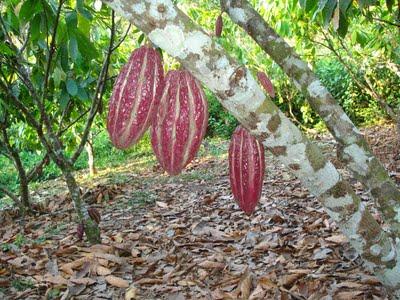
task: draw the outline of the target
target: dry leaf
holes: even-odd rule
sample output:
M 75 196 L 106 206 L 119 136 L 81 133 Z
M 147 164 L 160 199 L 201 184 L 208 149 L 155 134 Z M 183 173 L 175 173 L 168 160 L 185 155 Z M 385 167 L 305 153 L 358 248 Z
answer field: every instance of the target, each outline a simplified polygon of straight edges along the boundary
M 128 288 L 129 286 L 129 282 L 119 277 L 113 276 L 114 275 L 109 275 L 105 277 L 106 282 L 113 286 L 121 288 Z

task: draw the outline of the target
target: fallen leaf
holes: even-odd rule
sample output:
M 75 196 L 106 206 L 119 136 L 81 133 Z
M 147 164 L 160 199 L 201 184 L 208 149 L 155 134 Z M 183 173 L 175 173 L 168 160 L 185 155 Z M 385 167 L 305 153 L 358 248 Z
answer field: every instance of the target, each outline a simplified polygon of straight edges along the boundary
M 109 275 L 105 277 L 106 282 L 112 285 L 113 286 L 121 288 L 128 288 L 129 286 L 129 282 L 119 277 L 113 276 L 114 275 Z

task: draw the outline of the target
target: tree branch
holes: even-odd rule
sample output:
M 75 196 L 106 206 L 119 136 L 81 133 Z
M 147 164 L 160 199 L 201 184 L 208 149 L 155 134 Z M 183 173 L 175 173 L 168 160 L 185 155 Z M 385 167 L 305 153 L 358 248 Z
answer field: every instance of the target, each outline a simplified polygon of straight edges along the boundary
M 9 190 L 1 184 L 0 185 L 0 191 L 2 192 L 10 198 L 13 199 L 11 200 L 17 204 L 17 206 L 21 207 L 22 205 L 18 198 L 18 196 Z
M 112 49 L 111 52 L 114 52 L 123 42 L 126 38 L 129 32 L 132 25 L 129 22 L 129 25 L 125 33 Z

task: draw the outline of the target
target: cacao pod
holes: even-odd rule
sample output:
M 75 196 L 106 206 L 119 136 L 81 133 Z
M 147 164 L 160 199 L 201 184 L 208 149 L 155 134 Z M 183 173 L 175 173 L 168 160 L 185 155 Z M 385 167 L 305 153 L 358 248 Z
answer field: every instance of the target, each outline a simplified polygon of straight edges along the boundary
M 271 81 L 268 77 L 264 72 L 259 71 L 257 74 L 258 79 L 261 84 L 271 98 L 275 98 L 275 91 L 273 85 Z
M 152 125 L 151 134 L 151 143 L 156 156 L 162 168 L 171 175 L 177 175 L 195 156 L 200 146 L 206 130 L 208 118 L 208 107 L 206 98 L 203 90 L 199 82 L 187 70 L 172 70 L 167 73 L 165 80 L 165 87 L 156 116 Z
M 251 135 L 246 129 L 239 125 L 235 130 L 232 136 L 229 148 L 229 167 L 231 188 L 235 199 L 242 210 L 249 216 L 254 210 L 261 196 L 265 167 L 264 146 Z
M 221 13 L 217 18 L 215 25 L 215 36 L 219 38 L 220 37 L 221 37 L 223 26 L 223 21 Z
M 111 140 L 115 147 L 122 149 L 126 149 L 137 142 L 148 128 L 156 111 L 161 97 L 164 84 L 164 77 L 162 63 L 159 53 L 153 48 L 147 46 L 143 46 L 134 50 L 127 63 L 122 69 L 119 74 L 114 85 L 112 95 L 109 104 L 109 109 L 107 119 L 107 129 Z
M 77 226 L 77 234 L 78 240 L 82 240 L 83 239 L 84 231 L 84 225 L 83 223 L 79 223 Z
M 97 209 L 96 209 L 92 207 L 91 207 L 87 209 L 89 215 L 92 220 L 98 224 L 99 224 L 101 220 L 101 216 Z

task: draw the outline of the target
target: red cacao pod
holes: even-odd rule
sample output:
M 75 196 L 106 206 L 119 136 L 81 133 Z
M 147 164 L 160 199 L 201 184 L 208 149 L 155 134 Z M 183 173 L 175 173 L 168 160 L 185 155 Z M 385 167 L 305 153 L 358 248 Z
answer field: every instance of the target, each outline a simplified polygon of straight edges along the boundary
M 171 175 L 177 175 L 195 156 L 200 146 L 206 130 L 208 118 L 208 107 L 205 95 L 199 82 L 186 70 L 174 70 L 168 72 L 165 79 L 165 87 L 156 116 L 152 125 L 151 134 L 151 141 L 153 149 L 158 160 L 163 169 Z
M 230 181 L 233 194 L 240 208 L 249 216 L 254 210 L 261 196 L 262 187 L 265 169 L 265 165 L 264 148 L 262 144 L 251 135 L 246 129 L 239 125 L 235 130 L 232 136 L 229 149 L 229 161 Z
M 220 37 L 221 37 L 223 26 L 223 21 L 221 13 L 217 18 L 216 20 L 215 27 L 215 36 L 219 38 Z
M 266 91 L 269 95 L 270 97 L 275 98 L 275 91 L 273 85 L 271 81 L 268 77 L 264 72 L 259 71 L 257 74 L 258 79 L 261 84 Z
M 127 63 L 122 69 L 119 74 L 114 85 L 112 94 L 109 105 L 109 110 L 107 120 L 107 128 L 112 142 L 118 149 L 125 149 L 136 143 L 142 136 L 149 126 L 156 111 L 161 97 L 164 84 L 164 77 L 162 63 L 159 53 L 153 48 L 147 46 L 143 46 L 134 50 Z
M 95 208 L 91 207 L 87 209 L 89 215 L 92 220 L 98 224 L 99 224 L 101 220 L 101 216 L 99 212 Z

